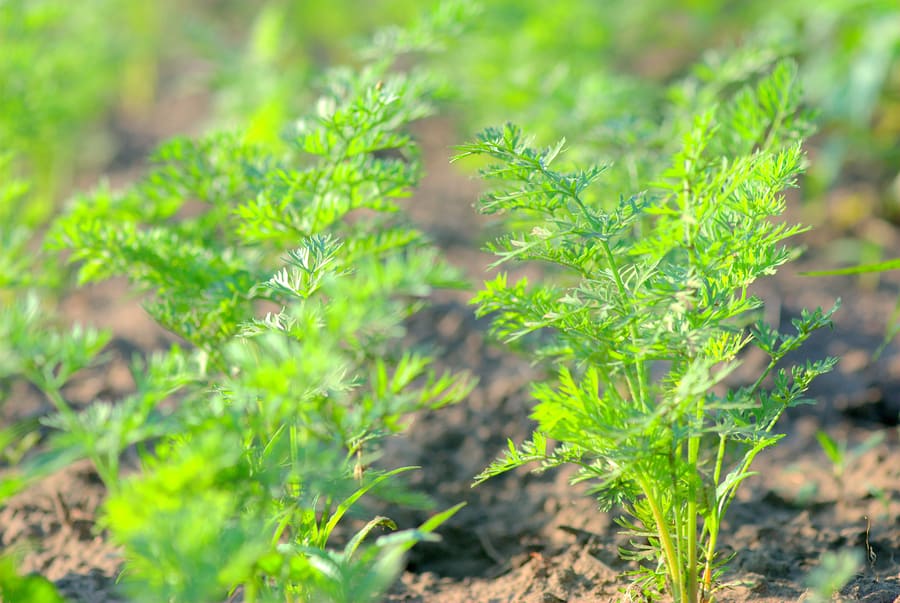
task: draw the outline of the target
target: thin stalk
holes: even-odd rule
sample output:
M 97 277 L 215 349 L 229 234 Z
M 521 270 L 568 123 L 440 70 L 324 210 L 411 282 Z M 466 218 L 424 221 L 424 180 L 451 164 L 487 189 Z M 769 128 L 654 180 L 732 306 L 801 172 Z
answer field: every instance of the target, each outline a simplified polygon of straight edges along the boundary
M 704 601 L 712 588 L 712 566 L 714 559 L 715 551 L 721 516 L 719 514 L 718 506 L 714 505 L 712 510 L 711 520 L 704 524 L 709 536 L 706 548 L 704 569 L 702 581 L 702 590 Z M 726 451 L 726 438 L 724 434 L 720 434 L 716 462 L 713 479 L 713 485 L 718 486 L 720 479 Z
M 698 564 L 697 547 L 698 543 L 697 524 L 698 513 L 696 483 L 692 480 L 689 486 L 689 495 L 687 507 L 687 537 L 688 541 L 687 568 L 687 589 L 689 597 L 689 601 L 694 602 L 698 600 Z M 697 429 L 688 442 L 688 466 L 694 469 L 698 468 L 701 432 L 704 410 L 704 406 L 701 399 L 696 412 Z
M 687 595 L 686 602 L 695 603 L 698 599 L 698 538 L 697 521 L 698 517 L 696 481 L 690 476 L 686 509 L 686 532 L 684 536 L 687 541 L 686 569 L 685 589 Z M 684 246 L 689 255 L 691 267 L 694 268 L 699 263 L 694 242 L 694 230 L 697 226 L 697 221 L 692 213 L 694 192 L 690 178 L 686 177 L 682 179 L 681 203 L 682 220 L 684 225 Z M 687 449 L 687 462 L 689 469 L 697 471 L 699 460 L 700 441 L 704 417 L 704 405 L 702 398 L 698 401 Z M 694 166 L 693 158 L 685 158 L 684 167 L 685 174 L 690 174 Z
M 42 375 L 26 374 L 26 376 L 32 383 L 41 384 L 46 384 L 46 387 L 41 388 L 56 408 L 59 413 L 64 417 L 68 424 L 75 425 L 78 419 L 76 413 L 61 395 L 58 388 L 50 385 L 49 380 Z
M 718 503 L 713 511 L 713 519 L 707 527 L 709 534 L 709 540 L 707 544 L 706 559 L 703 580 L 704 593 L 708 593 L 711 589 L 712 573 L 712 567 L 720 520 L 736 496 L 738 481 L 725 493 L 722 503 Z M 720 438 L 714 475 L 714 484 L 718 485 L 721 477 L 721 471 L 723 466 L 727 441 L 725 436 L 720 433 Z M 758 453 L 762 451 L 762 447 L 750 451 L 744 459 L 738 469 L 740 475 L 746 473 Z M 785 409 L 781 409 L 763 429 L 764 434 L 770 432 Z M 761 385 L 762 381 L 775 364 L 774 359 L 753 386 L 752 391 Z M 704 601 L 707 600 L 704 594 Z
M 675 533 L 677 537 L 675 544 L 676 554 L 680 569 L 681 567 L 681 560 L 684 559 L 683 544 L 688 541 L 688 536 L 678 504 L 673 505 L 674 511 Z M 675 448 L 669 459 L 670 465 L 670 474 L 672 482 L 672 492 L 676 494 L 679 490 L 677 465 L 675 460 L 680 459 L 683 453 L 682 443 L 678 443 Z
M 289 441 L 290 465 L 293 472 L 299 465 L 298 455 L 299 443 L 299 438 L 296 425 L 292 424 L 289 427 Z M 290 485 L 290 492 L 291 496 L 299 497 L 300 492 L 300 485 L 297 483 L 295 478 L 292 478 Z
M 774 356 L 766 367 L 761 373 L 750 389 L 749 394 L 751 395 L 757 391 L 761 387 L 762 383 L 776 365 L 778 360 Z
M 736 495 L 738 483 L 736 483 L 729 491 L 726 496 L 724 503 L 719 514 L 723 515 L 733 501 Z M 761 448 L 750 453 L 740 467 L 740 474 L 746 473 L 758 453 L 763 449 Z
M 279 521 L 273 534 L 271 542 L 272 548 L 276 547 L 279 543 L 283 533 L 287 526 L 290 521 L 290 514 L 285 514 L 284 518 Z
M 255 581 L 251 579 L 244 582 L 243 585 L 243 599 L 245 603 L 255 603 L 257 600 L 257 586 Z
M 714 559 L 719 527 L 718 518 L 716 518 L 716 522 L 711 524 L 707 529 L 709 536 L 705 552 L 706 558 L 700 592 L 703 596 L 699 600 L 705 602 L 710 600 L 709 595 L 712 591 L 712 566 Z
M 686 601 L 686 594 L 684 581 L 679 570 L 677 554 L 666 524 L 665 518 L 656 499 L 656 494 L 644 476 L 638 476 L 637 481 L 647 500 L 657 526 L 657 532 L 659 536 L 666 562 L 667 570 L 672 581 L 672 590 L 677 601 Z
M 297 430 L 295 425 L 289 425 L 289 449 L 291 466 L 292 470 L 297 466 L 297 459 L 298 437 Z M 277 524 L 273 534 L 272 543 L 273 547 L 277 546 L 285 530 L 292 520 L 293 513 L 287 512 Z M 287 493 L 290 497 L 297 498 L 300 496 L 300 486 L 293 477 L 287 485 Z
M 796 82 L 796 78 L 791 78 L 790 83 L 790 89 L 780 96 L 776 115 L 773 119 L 768 129 L 767 134 L 759 150 L 766 151 L 773 144 L 776 134 L 779 130 L 786 116 L 790 101 L 790 97 Z
M 320 184 L 324 182 L 326 185 L 332 181 L 334 174 L 339 166 L 349 157 L 350 141 L 341 132 L 340 137 L 340 146 L 336 157 L 330 161 L 325 172 L 317 176 L 313 188 L 314 195 L 320 195 Z M 314 218 L 314 222 L 312 226 L 309 230 L 309 234 L 317 232 L 324 226 L 318 223 L 319 217 L 318 212 Z M 348 211 L 352 206 L 352 200 L 348 197 Z
M 779 361 L 784 358 L 786 352 L 779 350 L 772 350 L 770 357 L 770 361 L 753 384 L 749 391 L 750 396 L 753 394 L 759 389 L 766 378 L 776 366 Z M 774 424 L 774 422 L 764 430 L 769 431 Z M 776 418 L 776 422 L 779 417 L 780 419 L 780 412 Z

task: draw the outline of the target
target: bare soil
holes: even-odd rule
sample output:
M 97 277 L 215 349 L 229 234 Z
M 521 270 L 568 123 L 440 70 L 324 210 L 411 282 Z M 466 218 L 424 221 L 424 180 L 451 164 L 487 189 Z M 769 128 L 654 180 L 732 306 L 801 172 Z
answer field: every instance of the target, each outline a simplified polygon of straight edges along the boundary
M 889 274 L 873 282 L 850 278 L 808 278 L 796 272 L 828 264 L 829 242 L 839 234 L 823 228 L 804 237 L 809 250 L 804 259 L 758 288 L 767 303 L 769 318 L 787 328 L 803 307 L 830 306 L 836 297 L 844 298 L 832 332 L 819 333 L 798 359 L 840 356 L 838 368 L 813 386 L 817 405 L 793 409 L 778 426 L 787 436 L 781 445 L 762 454 L 754 467 L 759 474 L 747 482 L 724 527 L 722 549 L 735 553 L 720 601 L 769 603 L 805 600 L 805 578 L 827 552 L 857 550 L 868 560 L 835 600 L 900 603 L 900 447 L 897 424 L 900 413 L 900 344 L 892 343 L 877 362 L 872 360 L 900 292 L 897 278 Z M 441 529 L 442 542 L 415 548 L 401 579 L 386 599 L 392 602 L 508 602 L 539 603 L 628 600 L 627 582 L 621 575 L 633 567 L 617 558 L 617 546 L 625 544 L 612 514 L 600 512 L 582 489 L 568 485 L 566 471 L 538 475 L 522 471 L 471 488 L 472 478 L 500 453 L 508 437 L 519 442 L 530 433 L 530 383 L 543 377 L 540 369 L 492 344 L 486 336 L 487 321 L 474 319 L 469 292 L 440 292 L 429 309 L 409 321 L 409 344 L 438 345 L 440 361 L 446 367 L 473 372 L 481 381 L 466 401 L 454 407 L 413 417 L 409 434 L 388 443 L 383 466 L 421 465 L 412 482 L 433 496 L 439 509 L 464 501 L 468 504 Z M 20 546 L 27 550 L 23 570 L 48 576 L 72 602 L 110 603 L 116 601 L 115 580 L 122 559 L 94 523 L 104 489 L 89 463 L 79 463 L 12 499 L 0 511 L 0 548 Z M 478 251 L 488 223 L 472 209 L 478 184 L 448 167 L 449 146 L 460 138 L 446 123 L 433 121 L 420 128 L 428 162 L 428 176 L 409 208 L 414 218 L 478 286 L 490 258 Z M 78 402 L 122 397 L 133 385 L 125 368 L 131 352 L 158 349 L 171 339 L 148 319 L 122 282 L 115 281 L 75 293 L 62 305 L 67 318 L 114 329 L 111 360 L 101 369 L 81 374 L 67 393 Z M 853 448 L 879 432 L 882 442 L 853 461 L 838 480 L 814 436 L 821 429 Z M 52 407 L 33 390 L 20 384 L 0 407 L 0 421 L 49 413 Z M 856 235 L 878 240 L 892 255 L 900 255 L 900 237 L 892 227 L 873 219 L 859 226 Z M 405 528 L 423 520 L 425 513 L 391 508 L 387 512 Z

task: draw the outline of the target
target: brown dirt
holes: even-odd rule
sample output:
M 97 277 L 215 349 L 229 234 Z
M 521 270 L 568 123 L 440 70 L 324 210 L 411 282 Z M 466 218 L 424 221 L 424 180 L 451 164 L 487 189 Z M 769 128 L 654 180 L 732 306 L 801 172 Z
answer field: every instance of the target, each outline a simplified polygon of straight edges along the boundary
M 836 600 L 897 603 L 900 599 L 900 451 L 897 426 L 900 409 L 900 344 L 891 344 L 878 362 L 871 361 L 898 296 L 898 279 L 890 275 L 867 287 L 850 278 L 811 279 L 795 275 L 799 269 L 822 265 L 830 238 L 822 231 L 806 236 L 807 258 L 758 289 L 768 302 L 769 317 L 787 326 L 802 306 L 830 305 L 837 295 L 845 299 L 833 332 L 819 334 L 803 354 L 815 358 L 831 353 L 842 358 L 837 369 L 814 386 L 818 405 L 794 410 L 779 425 L 788 436 L 779 447 L 762 454 L 754 469 L 760 474 L 748 481 L 728 517 L 721 548 L 736 553 L 720 601 L 772 603 L 805 599 L 804 579 L 825 553 L 852 550 L 876 554 L 873 562 L 864 566 Z M 617 545 L 624 544 L 611 514 L 601 513 L 581 489 L 568 485 L 566 472 L 508 474 L 471 489 L 471 479 L 501 451 L 507 438 L 520 441 L 530 433 L 529 387 L 542 371 L 486 341 L 486 321 L 475 320 L 465 292 L 436 294 L 434 306 L 409 321 L 410 340 L 438 345 L 443 366 L 473 371 L 481 380 L 467 401 L 451 408 L 414 417 L 408 434 L 389 443 L 383 461 L 385 466 L 422 465 L 412 482 L 435 498 L 440 509 L 464 500 L 468 505 L 441 529 L 442 542 L 414 549 L 408 568 L 387 599 L 393 602 L 560 602 L 628 600 L 622 573 L 632 568 L 616 556 Z M 23 570 L 38 572 L 53 580 L 71 601 L 104 603 L 116 601 L 113 581 L 122 561 L 94 525 L 95 512 L 105 493 L 91 466 L 81 462 L 9 501 L 0 512 L 0 548 L 22 546 L 27 549 Z M 490 259 L 477 251 L 486 221 L 471 210 L 478 186 L 446 165 L 450 143 L 457 137 L 444 122 L 432 122 L 421 128 L 430 172 L 409 210 L 458 266 L 478 284 Z M 123 364 L 133 350 L 148 351 L 164 344 L 169 338 L 153 326 L 119 282 L 75 294 L 62 306 L 69 319 L 111 327 L 116 332 L 112 362 L 103 370 L 81 376 L 71 388 L 78 400 L 121 397 L 131 386 Z M 850 465 L 839 483 L 814 437 L 819 428 L 853 446 L 880 432 L 884 440 Z M 32 390 L 18 386 L 3 407 L 3 419 L 44 414 L 51 409 Z M 872 220 L 864 228 L 875 229 L 888 249 L 900 255 L 896 232 Z M 389 513 L 403 526 L 412 526 L 425 515 L 394 508 Z

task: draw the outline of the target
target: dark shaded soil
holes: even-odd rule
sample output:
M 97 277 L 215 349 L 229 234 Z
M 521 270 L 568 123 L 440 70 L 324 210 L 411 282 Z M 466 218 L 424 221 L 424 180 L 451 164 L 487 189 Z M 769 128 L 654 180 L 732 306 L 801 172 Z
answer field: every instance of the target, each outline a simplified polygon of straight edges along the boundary
M 900 447 L 897 424 L 900 413 L 900 344 L 891 344 L 877 362 L 871 360 L 900 291 L 897 278 L 889 275 L 867 285 L 849 277 L 816 279 L 798 276 L 796 271 L 821 266 L 832 234 L 822 230 L 806 236 L 807 258 L 757 289 L 767 301 L 768 318 L 788 327 L 802 307 L 829 306 L 837 296 L 844 299 L 832 332 L 820 333 L 804 352 L 807 357 L 840 356 L 838 368 L 815 385 L 817 405 L 795 409 L 779 426 L 788 436 L 781 445 L 761 455 L 725 526 L 721 549 L 735 553 L 719 600 L 773 602 L 804 600 L 806 576 L 827 552 L 855 550 L 870 559 L 836 600 L 876 602 L 900 602 Z M 437 293 L 432 307 L 409 321 L 409 343 L 437 345 L 443 366 L 472 371 L 481 381 L 465 403 L 414 418 L 409 434 L 388 444 L 384 466 L 422 465 L 411 481 L 434 497 L 440 509 L 464 501 L 468 504 L 441 531 L 443 541 L 413 550 L 407 571 L 387 599 L 396 602 L 558 602 L 630 600 L 622 573 L 633 568 L 617 557 L 617 546 L 625 544 L 612 515 L 597 511 L 594 502 L 568 483 L 566 472 L 508 474 L 471 489 L 471 480 L 504 448 L 507 437 L 519 441 L 531 433 L 529 384 L 541 377 L 541 370 L 487 342 L 485 320 L 475 320 L 467 291 Z M 0 547 L 21 546 L 27 550 L 22 570 L 41 573 L 55 582 L 70 600 L 97 603 L 116 601 L 113 582 L 122 562 L 94 525 L 95 512 L 103 497 L 102 485 L 89 465 L 79 463 L 13 499 L 0 512 Z M 490 258 L 477 251 L 486 222 L 471 209 L 478 185 L 448 168 L 445 160 L 457 136 L 442 122 L 431 122 L 421 128 L 430 171 L 417 198 L 408 203 L 412 215 L 477 285 Z M 132 387 L 124 363 L 134 350 L 147 351 L 164 345 L 169 338 L 152 324 L 119 281 L 74 294 L 62 307 L 70 319 L 113 328 L 116 334 L 110 364 L 75 381 L 69 393 L 75 400 L 116 399 Z M 820 428 L 852 448 L 878 433 L 884 439 L 850 464 L 839 481 L 814 436 Z M 29 388 L 19 387 L 2 407 L 2 420 L 48 413 L 51 409 Z M 871 239 L 874 231 L 888 250 L 900 255 L 900 239 L 892 228 L 871 220 L 862 235 Z M 403 527 L 422 521 L 424 514 L 392 508 L 387 512 Z M 748 371 L 758 358 L 747 358 Z

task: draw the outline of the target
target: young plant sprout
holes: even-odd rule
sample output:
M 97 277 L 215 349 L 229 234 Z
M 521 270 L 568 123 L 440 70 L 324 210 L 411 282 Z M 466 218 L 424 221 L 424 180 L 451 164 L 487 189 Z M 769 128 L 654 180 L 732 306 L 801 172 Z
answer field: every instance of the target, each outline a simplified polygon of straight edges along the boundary
M 802 396 L 814 378 L 835 366 L 832 358 L 784 368 L 779 362 L 818 329 L 830 325 L 831 310 L 802 311 L 793 321 L 794 333 L 784 334 L 757 319 L 762 302 L 748 292 L 749 285 L 797 256 L 781 243 L 804 228 L 773 220 L 786 209 L 782 191 L 794 184 L 804 165 L 800 139 L 808 128 L 798 108 L 799 92 L 793 63 L 780 62 L 737 82 L 714 81 L 681 88 L 660 136 L 675 142 L 669 163 L 656 174 L 645 175 L 647 189 L 610 204 L 599 186 L 605 171 L 599 166 L 562 172 L 554 167 L 564 144 L 535 150 L 516 126 L 485 130 L 474 143 L 462 147 L 460 156 L 481 155 L 494 161 L 482 174 L 498 186 L 480 201 L 483 213 L 508 214 L 512 231 L 489 246 L 500 264 L 511 260 L 543 262 L 556 270 L 543 283 L 509 282 L 505 273 L 488 282 L 474 300 L 480 315 L 491 315 L 496 335 L 558 365 L 558 380 L 534 385 L 536 431 L 530 441 L 514 446 L 476 478 L 476 483 L 524 464 L 539 463 L 539 470 L 570 463 L 579 466 L 576 482 L 588 482 L 601 507 L 622 506 L 629 517 L 620 521 L 632 544 L 622 555 L 637 562 L 634 587 L 646 598 L 668 593 L 678 603 L 712 602 L 724 565 L 717 552 L 722 520 L 757 455 L 783 437 L 772 432 L 785 409 L 809 401 Z M 759 347 L 770 359 L 753 383 L 732 388 L 725 384 L 747 346 Z

